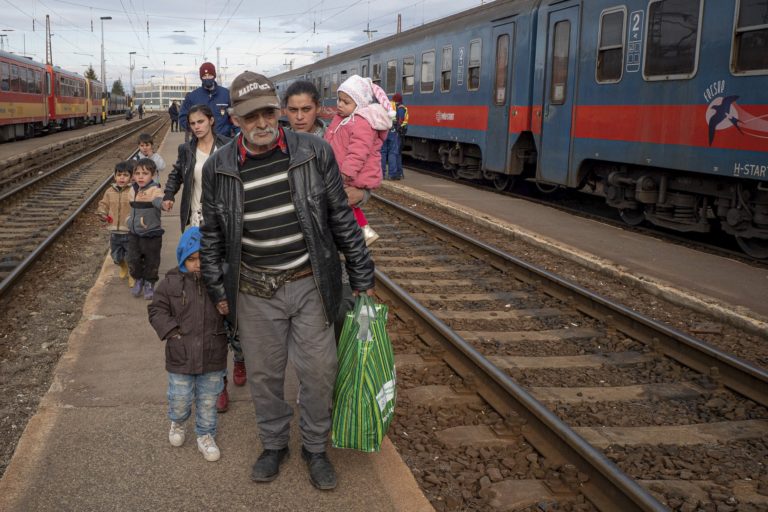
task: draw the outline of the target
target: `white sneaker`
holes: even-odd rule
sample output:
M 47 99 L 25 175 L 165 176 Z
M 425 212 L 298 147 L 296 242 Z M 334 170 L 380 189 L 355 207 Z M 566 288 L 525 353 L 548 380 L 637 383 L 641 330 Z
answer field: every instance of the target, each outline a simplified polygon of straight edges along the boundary
M 197 437 L 197 441 L 198 449 L 203 455 L 206 460 L 211 462 L 219 460 L 220 456 L 220 451 L 215 442 L 214 438 L 209 434 L 205 434 L 207 435 Z
M 185 430 L 184 425 L 172 421 L 168 437 L 171 445 L 175 447 L 179 447 L 182 446 L 185 440 Z
M 369 246 L 379 239 L 379 235 L 371 228 L 369 224 L 367 224 L 361 228 L 364 235 L 364 239 L 367 246 Z

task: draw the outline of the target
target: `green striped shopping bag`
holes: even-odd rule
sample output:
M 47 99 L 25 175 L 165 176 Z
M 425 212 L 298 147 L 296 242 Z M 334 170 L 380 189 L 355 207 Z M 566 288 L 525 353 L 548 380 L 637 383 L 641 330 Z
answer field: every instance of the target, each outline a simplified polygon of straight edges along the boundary
M 393 351 L 386 328 L 388 306 L 381 304 L 375 304 L 372 298 L 362 294 L 357 299 L 354 309 L 347 314 L 338 345 L 338 356 L 339 364 L 333 403 L 332 445 L 337 448 L 349 448 L 367 452 L 379 451 L 385 434 L 393 418 L 396 399 L 396 380 Z

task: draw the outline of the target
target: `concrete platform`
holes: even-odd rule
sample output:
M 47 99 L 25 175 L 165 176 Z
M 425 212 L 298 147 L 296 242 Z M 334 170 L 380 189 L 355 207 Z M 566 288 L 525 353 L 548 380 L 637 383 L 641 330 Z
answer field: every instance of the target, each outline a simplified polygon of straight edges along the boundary
M 131 297 L 126 282 L 117 278 L 117 268 L 107 256 L 100 275 L 86 301 L 82 319 L 70 336 L 68 352 L 60 359 L 51 388 L 27 426 L 9 466 L 0 483 L 0 510 L 5 512 L 130 510 L 317 511 L 433 511 L 391 443 L 387 442 L 379 454 L 330 449 L 329 454 L 338 471 L 339 486 L 332 492 L 318 491 L 310 484 L 305 464 L 300 455 L 300 441 L 295 417 L 289 458 L 276 481 L 263 485 L 250 482 L 250 468 L 261 450 L 248 389 L 230 386 L 230 411 L 220 416 L 218 442 L 223 455 L 219 462 L 206 462 L 198 451 L 192 435 L 180 449 L 171 447 L 167 438 L 168 427 L 163 345 L 147 322 L 147 301 Z M 175 247 L 180 234 L 178 215 L 172 212 L 164 217 L 165 232 L 161 275 L 175 265 Z M 159 151 L 170 168 L 184 135 L 170 132 Z M 288 379 L 286 397 L 296 397 L 295 379 Z
M 384 181 L 382 188 L 402 192 L 444 208 L 477 222 L 578 262 L 644 287 L 657 295 L 728 318 L 736 324 L 761 332 L 768 332 L 768 271 L 726 258 L 700 252 L 650 237 L 574 216 L 549 207 L 506 196 L 406 170 L 406 178 L 401 181 Z

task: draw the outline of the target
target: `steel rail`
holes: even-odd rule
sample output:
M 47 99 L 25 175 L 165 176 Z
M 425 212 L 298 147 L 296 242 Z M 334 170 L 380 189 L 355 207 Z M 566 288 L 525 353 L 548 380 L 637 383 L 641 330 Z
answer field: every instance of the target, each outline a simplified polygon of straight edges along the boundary
M 387 199 L 374 195 L 376 199 L 396 210 L 403 211 L 479 252 L 479 256 L 486 258 L 490 255 L 496 267 L 513 273 L 518 279 L 535 285 L 554 297 L 590 316 L 599 319 L 659 352 L 711 378 L 721 384 L 764 406 L 768 406 L 768 371 L 747 361 L 719 349 L 703 341 L 657 321 L 552 273 L 519 259 L 485 243 L 468 236 Z
M 0 298 L 4 297 L 10 290 L 12 286 L 45 251 L 69 226 L 77 217 L 81 213 L 88 207 L 93 200 L 100 196 L 105 187 L 110 183 L 113 178 L 111 173 L 100 186 L 83 201 L 81 205 L 69 216 L 23 260 L 0 283 Z M 157 133 L 166 123 L 163 122 L 153 134 Z M 121 139 L 116 139 L 101 147 L 104 147 L 117 141 Z M 129 158 L 136 154 L 137 150 L 130 152 Z M 135 132 L 131 131 L 129 135 Z
M 513 411 L 526 422 L 522 434 L 538 451 L 551 460 L 562 463 L 571 463 L 580 471 L 590 477 L 581 490 L 598 509 L 608 511 L 667 511 L 668 509 L 635 481 L 624 473 L 602 453 L 587 442 L 504 372 L 489 361 L 465 340 L 381 271 L 376 269 L 377 294 L 401 310 L 408 309 L 426 323 L 425 327 L 430 331 L 426 336 L 418 332 L 420 337 L 438 340 L 446 352 L 443 359 L 463 377 L 482 375 L 487 377 L 483 386 L 476 382 L 477 392 L 507 419 Z M 379 284 L 386 288 L 383 292 Z
M 110 145 L 127 137 L 144 128 L 157 119 L 152 119 L 147 122 L 131 128 L 131 130 L 111 138 L 105 142 L 94 148 L 86 153 L 81 154 L 64 163 L 57 166 L 37 176 L 31 180 L 24 182 L 13 188 L 0 193 L 0 201 L 3 201 L 20 192 L 32 185 L 58 172 L 71 165 L 75 164 Z

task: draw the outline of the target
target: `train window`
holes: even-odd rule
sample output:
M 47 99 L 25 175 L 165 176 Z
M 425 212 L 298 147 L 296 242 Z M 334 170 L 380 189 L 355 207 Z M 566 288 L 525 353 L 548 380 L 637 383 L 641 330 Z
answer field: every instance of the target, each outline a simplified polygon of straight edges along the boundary
M 323 97 L 326 98 L 330 98 L 330 75 L 326 73 L 323 80 Z
M 36 87 L 35 91 L 38 95 L 43 93 L 43 76 L 41 72 L 36 70 L 35 74 L 36 78 Z
M 469 59 L 467 73 L 468 79 L 467 84 L 468 90 L 475 90 L 479 89 L 480 79 L 481 53 L 481 39 L 470 41 Z
M 386 81 L 386 89 L 385 89 L 388 94 L 392 94 L 396 92 L 397 70 L 397 60 L 390 60 L 387 62 Z
M 621 80 L 623 71 L 624 47 L 625 21 L 626 13 L 622 7 L 620 10 L 606 10 L 601 15 L 598 51 L 596 67 L 596 80 L 600 83 L 614 83 Z
M 434 91 L 435 67 L 435 50 L 422 53 L 421 73 L 420 78 L 420 92 L 425 93 L 430 93 Z
M 362 64 L 361 65 L 361 76 L 364 77 L 368 77 L 369 75 L 368 64 L 364 63 Z
M 402 66 L 402 94 L 412 94 L 414 90 L 415 59 L 412 55 L 408 57 L 403 57 Z
M 332 73 L 331 78 L 331 99 L 335 99 L 339 84 L 338 78 L 338 74 L 336 73 Z
M 452 46 L 447 46 L 442 48 L 441 75 L 441 92 L 446 92 L 450 91 L 451 83 L 452 59 Z
M 35 93 L 35 74 L 34 70 L 30 69 L 26 69 L 27 79 L 27 86 L 26 91 L 29 93 Z
M 11 64 L 10 69 L 10 86 L 11 84 L 10 90 L 18 93 L 21 89 L 20 85 L 19 70 L 18 66 Z
M 509 34 L 502 34 L 497 38 L 496 51 L 495 79 L 494 84 L 494 100 L 497 105 L 502 105 L 506 103 L 508 83 L 509 67 L 509 53 L 510 39 Z
M 700 0 L 651 0 L 648 9 L 644 71 L 644 78 L 651 80 L 666 80 L 692 77 L 696 72 L 703 4 Z
M 379 63 L 374 63 L 372 69 L 372 82 L 380 86 L 382 85 L 381 64 Z
M 10 67 L 8 63 L 0 63 L 0 90 L 5 91 L 10 91 Z
M 19 71 L 19 81 L 20 85 L 19 92 L 25 93 L 28 92 L 27 69 L 20 66 Z
M 570 41 L 570 21 L 560 21 L 555 24 L 554 31 L 552 53 L 552 60 L 550 98 L 551 104 L 564 104 L 566 97 L 566 93 L 568 74 L 568 61 Z
M 737 7 L 736 23 L 734 31 L 733 52 L 731 62 L 732 72 L 740 74 L 764 74 L 768 69 L 768 0 L 739 0 Z

